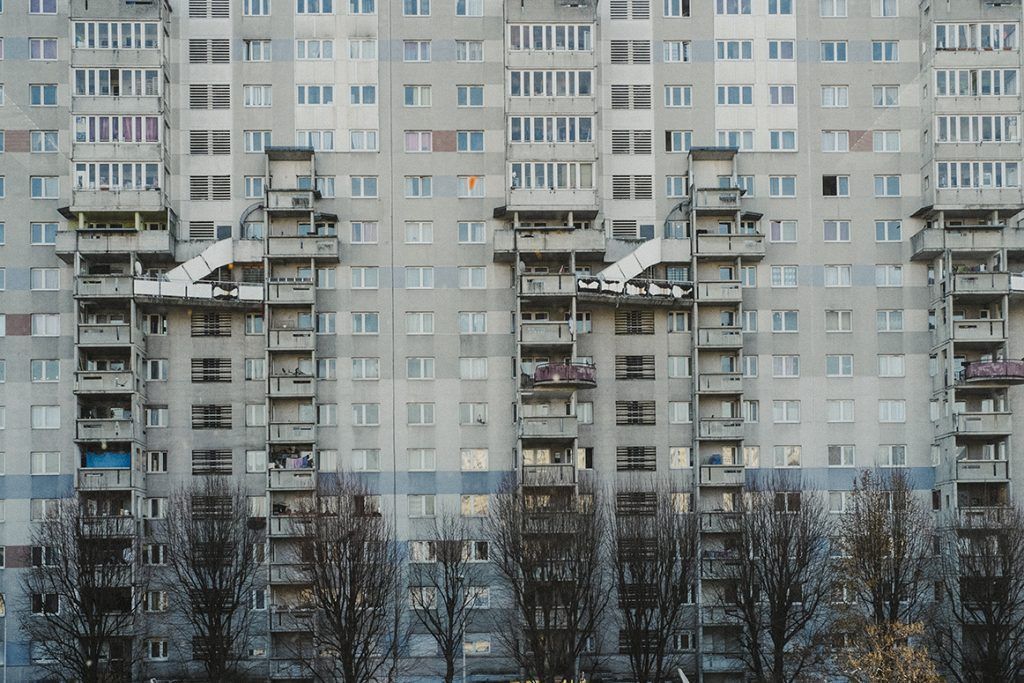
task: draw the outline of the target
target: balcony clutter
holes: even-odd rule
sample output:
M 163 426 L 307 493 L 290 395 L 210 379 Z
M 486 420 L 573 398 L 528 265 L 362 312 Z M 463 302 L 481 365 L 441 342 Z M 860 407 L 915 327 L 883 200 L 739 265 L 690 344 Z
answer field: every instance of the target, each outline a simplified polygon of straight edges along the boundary
M 594 277 L 582 277 L 577 280 L 578 291 L 613 296 L 624 296 L 653 297 L 671 299 L 684 299 L 693 297 L 693 284 L 687 283 L 647 280 L 633 280 L 625 282 L 608 281 Z

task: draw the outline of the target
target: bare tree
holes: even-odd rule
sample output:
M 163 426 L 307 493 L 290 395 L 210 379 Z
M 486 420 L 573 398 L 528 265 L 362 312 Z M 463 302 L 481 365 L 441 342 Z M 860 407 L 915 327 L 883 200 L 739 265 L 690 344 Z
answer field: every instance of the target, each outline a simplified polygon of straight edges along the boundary
M 341 473 L 335 482 L 320 485 L 313 503 L 296 517 L 295 524 L 306 549 L 310 605 L 315 615 L 308 650 L 297 653 L 317 680 L 347 683 L 368 683 L 382 677 L 393 664 L 399 643 L 401 568 L 393 528 L 386 516 L 382 515 L 369 491 L 358 480 Z
M 479 590 L 486 585 L 480 563 L 472 561 L 467 547 L 475 539 L 460 516 L 450 511 L 443 511 L 435 518 L 432 536 L 429 541 L 432 547 L 433 562 L 409 564 L 410 597 L 415 619 L 436 643 L 444 666 L 444 682 L 451 683 L 455 680 L 456 662 L 463 652 L 465 634 L 475 613 Z
M 253 613 L 250 609 L 253 593 L 264 588 L 262 553 L 265 541 L 265 530 L 250 524 L 247 495 L 240 485 L 233 487 L 225 479 L 218 477 L 202 477 L 176 491 L 169 500 L 166 519 L 154 533 L 155 540 L 165 546 L 171 581 L 167 582 L 168 593 L 184 619 L 185 641 L 195 643 L 193 658 L 201 663 L 210 681 L 233 681 L 243 679 L 246 673 L 245 656 L 248 641 L 253 629 Z
M 914 495 L 909 476 L 903 470 L 894 470 L 883 476 L 866 470 L 857 478 L 838 532 L 839 568 L 856 609 L 850 615 L 853 627 L 862 630 L 866 622 L 879 626 L 898 622 L 912 623 L 921 617 L 927 591 L 930 587 L 928 568 L 931 561 L 932 525 L 931 514 Z
M 934 622 L 936 640 L 933 650 L 952 680 L 962 683 L 993 683 L 1019 680 L 1024 674 L 1024 514 L 1017 508 L 1006 508 L 964 517 L 960 526 L 948 530 L 942 560 L 941 599 Z
M 741 627 L 739 636 L 740 654 L 751 677 L 762 683 L 789 683 L 809 679 L 818 664 L 825 638 L 828 606 L 832 588 L 829 545 L 831 525 L 825 505 L 817 494 L 801 490 L 797 484 L 779 479 L 762 489 L 752 491 L 738 522 L 739 531 L 738 560 L 725 565 L 720 575 L 724 580 L 719 601 L 723 612 Z
M 697 562 L 697 528 L 695 514 L 688 510 L 679 510 L 667 485 L 651 481 L 630 483 L 626 490 L 618 492 L 613 535 L 615 578 L 619 600 L 620 644 L 625 646 L 633 679 L 638 683 L 662 683 L 676 678 L 676 669 L 682 667 L 685 659 L 674 646 L 674 640 L 680 631 L 695 625 L 693 609 Z
M 912 642 L 923 635 L 924 627 L 920 622 L 909 624 L 897 622 L 880 625 L 868 625 L 865 634 L 845 657 L 843 676 L 853 683 L 941 683 L 942 679 L 937 673 L 934 663 L 923 648 L 915 647 Z
M 598 491 L 524 492 L 511 477 L 498 489 L 487 525 L 487 534 L 492 550 L 492 560 L 509 601 L 510 616 L 500 628 L 497 636 L 508 654 L 530 680 L 548 683 L 577 679 L 580 662 L 594 640 L 609 603 L 610 585 L 606 572 L 609 526 L 607 513 Z
M 101 514 L 78 498 L 60 499 L 32 529 L 33 567 L 23 575 L 22 588 L 33 614 L 21 621 L 21 627 L 33 645 L 38 666 L 59 679 L 93 683 L 128 682 L 134 680 L 141 653 L 137 635 L 141 602 L 147 586 L 137 553 L 135 519 L 129 515 Z

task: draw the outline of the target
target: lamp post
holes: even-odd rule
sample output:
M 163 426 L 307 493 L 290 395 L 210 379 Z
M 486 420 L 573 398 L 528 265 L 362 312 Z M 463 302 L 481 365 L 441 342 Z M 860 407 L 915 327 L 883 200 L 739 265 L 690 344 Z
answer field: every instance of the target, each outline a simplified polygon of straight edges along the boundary
M 3 658 L 3 683 L 6 683 L 7 679 L 7 670 L 8 666 L 7 657 L 7 620 L 5 595 L 0 592 L 0 616 L 3 620 L 3 650 L 2 654 Z

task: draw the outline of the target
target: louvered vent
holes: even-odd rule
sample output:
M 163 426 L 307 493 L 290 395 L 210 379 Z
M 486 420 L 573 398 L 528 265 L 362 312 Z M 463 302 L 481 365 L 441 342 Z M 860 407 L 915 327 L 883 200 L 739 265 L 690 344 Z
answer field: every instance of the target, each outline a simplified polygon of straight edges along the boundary
M 228 404 L 226 405 L 193 405 L 191 411 L 191 425 L 193 429 L 222 429 L 231 428 L 232 424 L 232 406 Z
M 231 358 L 193 358 L 191 361 L 191 381 L 195 383 L 216 382 L 231 382 Z
M 656 448 L 653 446 L 621 446 L 616 448 L 616 467 L 617 471 L 656 471 Z
M 637 239 L 637 221 L 633 220 L 612 220 L 612 236 L 617 239 Z
M 230 109 L 230 84 L 190 84 L 189 89 L 189 108 L 193 110 L 210 109 Z
M 227 449 L 221 450 L 192 450 L 192 475 L 230 475 L 232 471 L 232 451 Z M 211 514 L 211 501 L 220 500 L 220 497 L 212 497 L 192 496 L 193 510 L 197 513 Z M 230 510 L 230 498 L 228 498 L 227 509 Z M 214 504 L 214 510 L 222 506 Z
M 215 236 L 215 226 L 213 221 L 189 221 L 189 240 L 213 240 Z
M 192 313 L 191 320 L 191 337 L 226 337 L 231 336 L 231 315 L 222 313 Z
M 655 357 L 652 355 L 617 355 L 615 358 L 615 373 L 616 379 L 623 380 L 638 379 L 655 380 Z
M 654 335 L 654 313 L 650 310 L 620 310 L 615 311 L 615 335 Z
M 655 401 L 615 401 L 616 415 L 616 425 L 656 425 L 656 405 Z

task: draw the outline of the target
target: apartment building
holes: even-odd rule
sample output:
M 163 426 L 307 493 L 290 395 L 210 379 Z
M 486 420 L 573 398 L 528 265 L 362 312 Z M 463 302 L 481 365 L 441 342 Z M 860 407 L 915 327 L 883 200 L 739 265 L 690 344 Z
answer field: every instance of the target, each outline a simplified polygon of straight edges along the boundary
M 78 493 L 98 515 L 123 518 L 124 537 L 141 546 L 172 491 L 191 478 L 219 473 L 246 483 L 254 517 L 266 517 L 269 589 L 252 604 L 267 615 L 248 652 L 270 679 L 301 679 L 291 648 L 310 627 L 294 611 L 304 593 L 290 513 L 332 472 L 358 472 L 411 548 L 429 533 L 432 515 L 446 507 L 472 519 L 486 515 L 488 496 L 510 472 L 545 495 L 650 474 L 672 487 L 680 509 L 700 512 L 703 553 L 728 552 L 729 518 L 745 488 L 779 470 L 796 473 L 840 512 L 860 468 L 905 468 L 939 514 L 1007 503 L 1019 457 L 1013 446 L 1024 369 L 1018 294 L 1023 290 L 1020 0 L 348 0 L 0 0 L 0 561 L 10 620 L 4 680 L 35 680 L 37 653 L 16 626 L 45 605 L 19 594 L 19 571 L 37 561 L 29 534 L 54 499 Z M 700 604 L 708 580 L 695 596 L 696 627 L 677 638 L 699 681 L 742 680 L 734 627 Z M 484 626 L 464 636 L 469 679 L 516 680 Z M 144 640 L 147 671 L 159 678 L 191 654 L 154 621 Z M 428 672 L 433 644 L 414 637 L 407 655 Z M 616 633 L 608 632 L 594 646 L 615 653 Z M 613 655 L 607 677 L 626 670 Z

